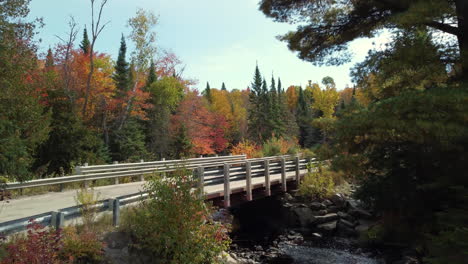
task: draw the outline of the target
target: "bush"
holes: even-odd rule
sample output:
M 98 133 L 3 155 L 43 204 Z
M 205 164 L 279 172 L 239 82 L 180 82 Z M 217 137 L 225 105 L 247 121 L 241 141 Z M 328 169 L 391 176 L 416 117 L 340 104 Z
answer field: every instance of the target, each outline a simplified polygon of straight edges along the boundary
M 99 194 L 95 193 L 94 189 L 89 189 L 83 188 L 78 190 L 75 199 L 76 203 L 81 206 L 80 210 L 82 217 L 83 221 L 83 225 L 85 232 L 90 231 L 95 231 L 94 226 L 96 221 L 97 213 L 97 209 L 95 206 L 99 199 Z
M 132 210 L 125 216 L 123 229 L 129 230 L 135 239 L 135 248 L 150 256 L 154 259 L 158 259 L 162 263 L 216 263 L 221 252 L 227 250 L 230 242 L 227 233 L 227 229 L 219 223 L 215 223 L 209 218 L 212 212 L 198 192 L 192 192 L 194 180 L 190 171 L 180 169 L 163 179 L 156 176 L 150 178 L 145 188 L 149 195 L 149 199 L 142 202 L 140 206 Z
M 97 236 L 94 232 L 87 232 L 77 233 L 75 227 L 70 227 L 63 230 L 48 229 L 41 225 L 31 220 L 26 236 L 17 236 L 4 246 L 0 251 L 0 264 L 63 264 L 100 263 L 104 260 L 104 254 L 103 250 L 104 244 L 100 242 Z
M 62 259 L 66 259 L 73 263 L 84 263 L 88 264 L 97 263 L 101 263 L 104 259 L 104 250 L 103 252 L 104 244 L 98 238 L 96 233 L 88 230 L 78 233 L 75 227 L 68 227 L 63 230 L 64 237 L 63 240 L 63 247 L 60 253 Z
M 248 140 L 244 140 L 240 142 L 237 145 L 232 147 L 231 152 L 234 155 L 241 155 L 246 154 L 248 158 L 252 158 L 261 157 L 260 148 L 256 143 Z
M 323 164 L 321 162 L 317 163 L 310 163 L 309 165 L 311 170 L 305 177 L 301 183 L 299 187 L 299 194 L 306 197 L 313 199 L 322 199 L 332 194 L 333 193 L 334 185 L 333 179 L 330 175 L 329 171 L 325 168 L 323 168 Z
M 288 154 L 297 153 L 298 147 L 296 142 L 290 140 L 288 141 L 281 137 L 277 138 L 276 137 L 272 137 L 272 138 L 265 142 L 263 146 L 262 151 L 264 156 L 275 156 Z
M 41 264 L 45 263 L 56 264 L 63 263 L 59 257 L 59 253 L 63 245 L 61 232 L 51 229 L 47 230 L 43 226 L 31 221 L 28 227 L 27 235 L 24 237 L 20 237 L 6 245 L 6 258 L 1 261 L 1 264 Z

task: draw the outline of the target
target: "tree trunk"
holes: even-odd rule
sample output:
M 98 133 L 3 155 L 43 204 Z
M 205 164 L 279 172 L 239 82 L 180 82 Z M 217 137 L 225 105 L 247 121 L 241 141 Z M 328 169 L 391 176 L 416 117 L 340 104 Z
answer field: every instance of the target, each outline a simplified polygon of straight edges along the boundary
M 94 71 L 94 63 L 93 52 L 94 40 L 93 42 L 90 49 L 90 71 L 88 75 L 87 82 L 85 98 L 82 111 L 82 115 L 84 120 L 85 120 L 87 107 L 90 93 L 91 84 L 92 78 Z
M 462 69 L 461 76 L 462 80 L 468 80 L 468 2 L 465 0 L 456 0 L 455 5 L 456 3 L 456 10 L 458 22 L 458 26 L 460 33 L 458 36 L 458 40 L 460 52 L 460 56 Z

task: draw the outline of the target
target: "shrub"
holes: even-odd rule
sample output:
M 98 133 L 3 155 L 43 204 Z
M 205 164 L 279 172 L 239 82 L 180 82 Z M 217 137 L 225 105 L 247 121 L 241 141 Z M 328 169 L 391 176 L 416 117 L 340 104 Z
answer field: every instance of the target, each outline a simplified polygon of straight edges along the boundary
M 61 251 L 61 255 L 62 259 L 66 259 L 73 263 L 84 263 L 88 264 L 97 263 L 101 263 L 104 259 L 104 250 L 103 252 L 104 244 L 98 238 L 97 233 L 88 230 L 78 233 L 75 227 L 68 227 L 63 230 L 64 237 L 63 240 L 63 247 Z
M 290 140 L 288 141 L 281 137 L 277 138 L 278 137 L 272 137 L 272 138 L 265 142 L 263 146 L 262 151 L 264 156 L 275 156 L 288 154 L 297 153 L 298 147 L 296 142 Z
M 6 245 L 6 258 L 1 261 L 1 264 L 41 264 L 45 263 L 56 264 L 65 263 L 59 259 L 59 253 L 63 246 L 62 239 L 62 234 L 60 230 L 46 229 L 41 225 L 34 222 L 35 221 L 30 221 L 30 225 L 28 227 L 27 235 L 24 237 L 20 237 Z
M 75 199 L 76 203 L 81 206 L 80 210 L 82 215 L 83 225 L 85 231 L 94 230 L 94 225 L 97 215 L 97 209 L 95 206 L 99 199 L 99 194 L 95 193 L 94 189 L 89 189 L 83 188 L 78 190 Z
M 142 251 L 163 263 L 216 263 L 220 253 L 228 249 L 229 241 L 226 228 L 220 224 L 211 221 L 210 216 L 212 212 L 197 192 L 192 191 L 194 180 L 190 171 L 182 169 L 175 172 L 163 180 L 156 176 L 150 178 L 145 188 L 149 195 L 149 199 L 142 202 L 140 206 L 125 215 L 125 229 L 129 229 L 135 239 L 135 248 Z
M 231 152 L 234 155 L 241 155 L 246 154 L 248 158 L 252 158 L 259 157 L 261 153 L 260 152 L 260 147 L 255 143 L 251 141 L 247 140 L 240 141 L 237 145 L 232 147 Z
M 326 168 L 323 168 L 323 164 L 321 162 L 317 163 L 311 163 L 307 166 L 310 166 L 310 171 L 305 177 L 301 183 L 299 187 L 299 191 L 300 195 L 313 199 L 321 199 L 326 197 L 332 194 L 334 187 L 334 183 L 332 178 Z

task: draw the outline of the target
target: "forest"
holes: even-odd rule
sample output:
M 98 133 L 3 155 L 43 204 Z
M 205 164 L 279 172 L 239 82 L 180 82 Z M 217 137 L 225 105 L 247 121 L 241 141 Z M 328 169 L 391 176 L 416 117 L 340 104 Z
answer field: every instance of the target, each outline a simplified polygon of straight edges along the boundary
M 357 197 L 368 204 L 381 218 L 380 228 L 372 235 L 385 242 L 412 244 L 422 251 L 429 250 L 427 260 L 433 263 L 460 263 L 468 257 L 468 166 L 468 36 L 468 6 L 464 0 L 358 1 L 261 0 L 258 7 L 266 16 L 278 22 L 301 23 L 296 30 L 279 37 L 301 59 L 319 65 L 340 65 L 350 60 L 348 43 L 362 37 L 372 37 L 384 32 L 390 33 L 392 41 L 383 47 L 370 50 L 366 58 L 351 69 L 354 87 L 337 87 L 331 77 L 324 76 L 321 83 L 310 82 L 304 87 L 282 84 L 280 76 L 266 76 L 258 65 L 244 65 L 252 68 L 251 86 L 240 89 L 230 89 L 228 80 L 221 84 L 206 83 L 206 88 L 200 91 L 193 88 L 197 81 L 184 77 L 182 69 L 183 62 L 174 54 L 159 47 L 153 28 L 159 22 L 153 13 L 141 9 L 127 22 L 131 32 L 129 36 L 114 36 L 120 42 L 119 57 L 114 58 L 94 48 L 101 32 L 106 29 L 99 12 L 106 8 L 105 1 L 93 3 L 96 12 L 90 27 L 80 30 L 72 19 L 68 25 L 69 33 L 45 54 L 39 53 L 35 37 L 42 21 L 26 21 L 29 0 L 0 2 L 0 176 L 5 181 L 20 181 L 72 174 L 75 166 L 85 163 L 100 164 L 169 158 L 182 158 L 233 153 L 256 157 L 312 151 L 320 160 L 332 160 L 330 168 L 358 186 Z M 135 50 L 127 51 L 127 42 L 132 42 Z

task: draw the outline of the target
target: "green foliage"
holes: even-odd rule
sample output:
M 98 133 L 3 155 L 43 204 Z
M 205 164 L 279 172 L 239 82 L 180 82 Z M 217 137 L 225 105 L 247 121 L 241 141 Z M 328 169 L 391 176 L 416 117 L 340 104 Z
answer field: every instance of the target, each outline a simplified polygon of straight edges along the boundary
M 262 148 L 262 152 L 264 156 L 275 156 L 289 154 L 295 154 L 297 153 L 299 149 L 296 143 L 290 140 L 287 140 L 281 137 L 272 137 L 263 144 Z
M 83 52 L 83 53 L 88 54 L 89 50 L 90 52 L 90 47 L 91 43 L 90 43 L 86 27 L 85 28 L 83 32 L 83 38 L 80 44 L 80 47 Z
M 117 92 L 116 97 L 121 98 L 126 98 L 127 94 L 131 87 L 130 76 L 130 71 L 129 64 L 126 60 L 126 54 L 127 48 L 124 36 L 122 34 L 121 40 L 118 57 L 115 67 L 115 71 L 113 75 L 113 78 L 116 84 Z
M 193 153 L 192 151 L 193 145 L 187 133 L 187 129 L 185 125 L 181 125 L 178 129 L 176 134 L 175 135 L 172 139 L 172 146 L 173 156 L 176 158 L 187 158 L 191 157 Z
M 307 197 L 311 199 L 322 199 L 332 194 L 334 187 L 333 177 L 330 177 L 327 167 L 326 169 L 321 161 L 317 163 L 312 163 L 308 164 L 309 172 L 304 178 L 299 187 L 299 191 L 300 195 Z
M 228 249 L 229 241 L 225 227 L 210 220 L 211 209 L 205 204 L 204 200 L 197 191 L 193 192 L 192 187 L 195 183 L 192 172 L 184 169 L 180 169 L 165 178 L 152 177 L 144 188 L 149 193 L 149 200 L 143 201 L 141 205 L 129 214 L 130 220 L 124 228 L 130 230 L 137 240 L 135 246 L 146 254 L 150 254 L 157 263 L 216 263 L 220 253 Z
M 123 161 L 134 162 L 144 158 L 148 156 L 148 154 L 145 145 L 145 137 L 142 129 L 138 122 L 134 119 L 130 119 L 125 123 L 124 127 L 120 130 L 114 131 L 110 145 L 111 149 L 111 156 L 114 161 Z
M 39 89 L 26 80 L 31 79 L 30 74 L 37 70 L 37 65 L 35 52 L 36 48 L 32 40 L 34 36 L 36 23 L 25 23 L 24 18 L 29 14 L 28 1 L 4 1 L 0 5 L 1 14 L 0 19 L 0 84 L 1 88 L 0 99 L 0 174 L 5 175 L 11 180 L 25 181 L 32 178 L 30 168 L 34 161 L 33 157 L 37 147 L 48 138 L 50 115 L 44 108 L 39 99 Z

